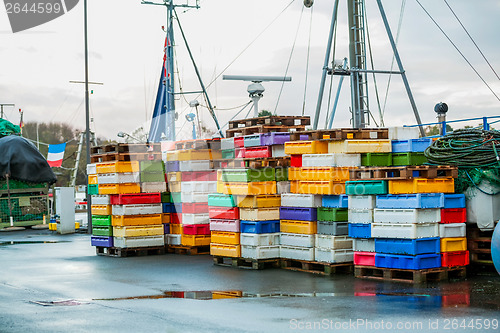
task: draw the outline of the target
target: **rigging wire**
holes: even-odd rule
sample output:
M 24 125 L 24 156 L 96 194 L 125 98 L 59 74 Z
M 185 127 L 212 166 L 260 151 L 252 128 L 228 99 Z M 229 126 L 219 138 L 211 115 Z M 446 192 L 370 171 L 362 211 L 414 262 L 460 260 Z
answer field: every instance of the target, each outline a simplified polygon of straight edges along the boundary
M 295 48 L 301 24 L 305 6 L 302 6 L 301 14 L 300 15 L 294 40 L 290 54 L 283 78 L 287 76 Z M 277 110 L 284 87 L 285 82 L 283 79 L 280 89 L 277 99 L 277 100 L 273 114 L 276 115 L 277 111 Z
M 301 115 L 304 116 L 306 104 L 307 88 L 308 83 L 309 65 L 310 59 L 311 41 L 313 17 L 313 8 L 315 7 L 311 7 L 310 16 L 309 32 L 308 41 L 307 53 L 306 64 L 306 71 L 304 88 L 303 103 L 302 111 Z
M 337 28 L 338 26 L 337 21 L 338 23 L 337 18 L 338 14 L 337 13 L 334 19 L 335 20 L 334 24 L 334 33 L 333 31 L 334 37 L 333 41 L 332 54 L 332 67 L 334 67 L 335 57 L 336 51 L 336 47 L 337 37 L 336 39 L 337 33 Z M 330 104 L 330 100 L 333 87 L 333 73 L 331 76 L 330 85 L 329 100 L 326 112 L 325 125 L 325 129 L 329 128 L 328 127 L 328 122 L 330 110 L 329 108 Z
M 459 23 L 473 43 L 488 65 L 498 79 L 500 80 L 500 78 L 499 76 L 490 63 L 473 38 L 467 30 L 461 21 L 453 10 L 449 4 L 447 0 L 444 0 L 445 3 L 448 7 Z
M 438 28 L 444 35 L 452 45 L 467 63 L 481 80 L 487 87 L 497 99 L 499 101 L 500 101 L 500 97 L 496 94 L 490 86 L 479 73 L 472 64 L 465 56 L 451 39 L 444 31 L 431 15 L 424 7 L 420 2 L 419 0 L 415 0 Z
M 397 47 L 401 31 L 401 30 L 406 3 L 406 0 L 403 0 L 401 5 L 400 14 L 397 31 L 395 42 L 396 46 Z M 382 111 L 382 117 L 383 115 L 384 117 L 387 104 L 388 95 L 392 77 L 392 73 L 389 74 L 389 75 L 386 89 Z M 395 59 L 395 54 L 393 53 L 390 70 L 392 72 L 394 67 Z

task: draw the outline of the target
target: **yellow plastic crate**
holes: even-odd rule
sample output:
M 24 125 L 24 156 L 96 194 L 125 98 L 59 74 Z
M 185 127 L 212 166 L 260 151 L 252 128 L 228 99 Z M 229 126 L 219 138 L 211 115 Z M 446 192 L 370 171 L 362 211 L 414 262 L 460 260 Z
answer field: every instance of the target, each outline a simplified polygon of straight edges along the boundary
M 212 294 L 212 299 L 222 299 L 239 298 L 243 297 L 243 292 L 241 291 L 213 291 Z
M 181 192 L 181 182 L 179 181 L 173 181 L 168 183 L 168 187 L 170 192 Z
M 214 243 L 236 245 L 240 244 L 240 233 L 232 232 L 216 231 L 212 231 L 211 234 L 211 241 Z
M 98 180 L 97 175 L 89 175 L 88 178 L 88 184 L 98 184 Z
M 97 174 L 118 173 L 139 172 L 140 170 L 139 165 L 139 161 L 115 161 L 111 162 L 101 162 L 96 164 L 96 168 Z
M 206 246 L 210 245 L 211 241 L 211 237 L 208 235 L 184 235 L 184 233 L 181 237 L 181 244 L 184 246 Z
M 315 221 L 306 221 L 286 220 L 281 220 L 280 225 L 280 231 L 286 233 L 309 234 L 316 234 L 317 232 L 317 222 Z
M 167 224 L 171 223 L 171 214 L 169 213 L 162 213 L 162 222 L 163 224 Z
M 224 191 L 224 183 L 221 181 L 217 181 L 217 192 L 219 193 L 223 193 Z
M 133 226 L 156 225 L 162 225 L 162 214 L 153 214 L 149 215 L 112 215 L 112 226 Z
M 241 246 L 239 245 L 230 245 L 214 243 L 210 244 L 210 253 L 212 256 L 233 257 L 237 258 L 241 257 Z
M 221 159 L 222 155 L 221 151 L 213 151 L 210 149 L 189 149 L 185 150 L 180 150 L 178 154 L 178 161 L 200 160 L 208 160 Z
M 236 196 L 237 206 L 241 208 L 260 208 L 281 207 L 281 195 L 260 195 L 258 196 Z
M 390 139 L 378 139 L 374 140 L 370 139 L 348 139 L 350 140 L 334 141 L 330 141 L 328 144 L 328 153 L 387 153 L 392 151 L 392 143 Z
M 174 223 L 170 224 L 170 234 L 182 234 L 182 225 L 180 224 L 172 224 Z
M 441 252 L 451 252 L 466 251 L 467 249 L 467 241 L 466 237 L 462 237 L 458 238 L 441 238 Z
M 164 235 L 164 229 L 163 225 L 152 225 L 148 226 L 113 226 L 113 237 L 134 237 L 151 236 Z
M 49 223 L 49 230 L 53 231 L 57 231 L 57 223 Z
M 336 195 L 341 194 L 345 194 L 345 182 L 323 181 L 291 181 L 291 193 L 306 194 Z
M 180 182 L 181 180 L 181 172 L 168 172 L 167 175 L 167 180 L 169 183 L 170 184 L 172 182 Z
M 112 213 L 112 206 L 110 205 L 91 205 L 91 211 L 92 215 L 111 215 Z
M 390 194 L 400 194 L 423 193 L 454 193 L 455 190 L 454 185 L 454 178 L 436 178 L 432 179 L 420 178 L 416 178 L 408 180 L 389 180 L 388 185 L 388 190 Z
M 349 180 L 349 170 L 352 168 L 344 167 L 303 167 L 299 168 L 288 168 L 288 180 L 311 181 L 337 181 L 337 182 Z
M 121 194 L 140 193 L 141 191 L 140 184 L 134 183 L 126 183 L 124 184 L 102 184 L 98 185 L 98 187 L 99 195 L 116 194 Z
M 277 192 L 276 181 L 270 181 L 268 182 L 251 182 L 247 183 L 239 182 L 230 182 L 224 183 L 223 192 L 221 192 L 225 194 L 242 195 L 257 195 L 274 194 Z
M 217 181 L 218 181 L 222 182 L 223 178 L 223 169 L 219 169 L 218 171 L 217 169 Z
M 173 151 L 167 151 L 166 154 L 166 160 L 169 161 L 178 161 L 179 159 L 179 151 L 175 150 Z
M 291 141 L 289 142 L 285 142 L 285 153 L 290 155 L 295 154 L 317 154 L 328 153 L 328 141 Z

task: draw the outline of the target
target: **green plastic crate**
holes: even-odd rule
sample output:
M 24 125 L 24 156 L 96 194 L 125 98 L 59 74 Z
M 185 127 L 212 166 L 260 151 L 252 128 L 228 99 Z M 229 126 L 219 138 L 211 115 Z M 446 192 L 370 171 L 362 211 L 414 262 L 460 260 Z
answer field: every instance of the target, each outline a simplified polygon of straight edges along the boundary
M 317 207 L 317 220 L 320 221 L 341 222 L 345 222 L 348 221 L 348 209 L 344 208 Z
M 34 189 L 39 190 L 43 189 L 47 187 L 47 183 L 33 183 L 16 180 L 14 179 L 10 179 L 9 182 L 9 188 L 10 190 L 23 189 Z M 8 189 L 6 180 L 1 180 L 0 183 L 0 191 L 7 191 Z
M 92 218 L 92 226 L 111 226 L 111 222 L 112 220 L 111 215 L 93 215 Z
M 88 187 L 88 194 L 91 195 L 97 195 L 99 194 L 98 185 L 96 184 L 89 184 Z
M 235 150 L 233 149 L 229 149 L 227 150 L 222 150 L 222 159 L 234 159 L 235 157 Z
M 142 172 L 151 173 L 165 173 L 164 161 L 140 161 L 140 170 L 142 174 Z
M 167 192 L 162 192 L 161 195 L 161 202 L 164 203 L 170 203 L 174 202 L 172 200 L 171 193 Z
M 391 166 L 393 162 L 392 155 L 391 153 L 366 153 L 361 155 L 361 165 L 364 166 Z
M 279 182 L 280 181 L 288 181 L 288 168 L 276 168 L 275 171 L 275 180 Z
M 181 203 L 181 192 L 171 192 L 171 197 L 172 203 Z
M 113 227 L 111 226 L 99 226 L 93 225 L 92 231 L 92 235 L 97 236 L 109 236 L 107 237 L 113 236 Z
M 140 175 L 140 181 L 143 182 L 165 182 L 165 174 L 156 172 L 155 173 L 149 172 L 141 172 Z
M 208 206 L 229 207 L 237 207 L 236 202 L 233 196 L 231 195 L 216 193 L 212 194 L 208 194 Z
M 347 181 L 345 185 L 346 195 L 382 195 L 388 193 L 388 182 L 385 180 L 364 180 L 362 181 Z
M 424 154 L 424 153 L 413 152 L 410 152 L 406 153 L 393 153 L 392 162 L 394 166 L 420 165 L 424 164 L 428 161 Z
M 275 181 L 275 169 L 267 167 L 268 168 L 254 169 L 224 169 L 222 172 L 222 180 L 226 182 L 256 182 Z

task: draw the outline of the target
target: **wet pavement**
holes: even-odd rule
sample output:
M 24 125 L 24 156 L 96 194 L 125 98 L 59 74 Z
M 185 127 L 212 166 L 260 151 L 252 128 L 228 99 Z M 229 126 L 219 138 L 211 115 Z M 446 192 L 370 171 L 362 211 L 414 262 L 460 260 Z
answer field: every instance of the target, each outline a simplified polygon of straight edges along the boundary
M 356 279 L 349 275 L 326 277 L 277 269 L 269 269 L 257 271 L 214 266 L 209 255 L 191 256 L 170 254 L 144 257 L 116 258 L 95 255 L 95 248 L 90 246 L 90 236 L 85 234 L 57 235 L 47 230 L 26 230 L 0 233 L 0 332 L 279 332 L 312 331 L 363 332 L 443 332 L 447 331 L 470 332 L 499 332 L 500 306 L 500 276 L 492 272 L 475 274 L 466 280 L 417 286 L 401 283 L 378 282 Z

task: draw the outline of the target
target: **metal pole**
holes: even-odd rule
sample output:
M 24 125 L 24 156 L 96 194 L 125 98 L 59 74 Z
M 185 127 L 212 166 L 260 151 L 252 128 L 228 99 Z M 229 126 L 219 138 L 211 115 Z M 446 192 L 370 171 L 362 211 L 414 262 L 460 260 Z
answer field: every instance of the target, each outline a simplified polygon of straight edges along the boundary
M 332 127 L 335 114 L 339 99 L 342 86 L 344 79 L 345 75 L 342 75 L 339 80 L 338 88 L 337 91 L 334 103 L 332 110 L 330 114 L 329 121 L 327 125 L 328 127 L 324 126 L 328 129 L 331 129 Z M 343 69 L 347 69 L 347 58 L 345 58 L 344 61 L 343 65 Z
M 337 18 L 337 13 L 339 0 L 335 0 L 333 11 L 329 37 L 324 62 L 319 94 L 317 104 L 313 128 L 315 130 L 317 129 L 321 110 L 321 106 L 323 97 L 326 80 L 327 73 L 328 69 L 328 65 L 330 58 L 330 54 L 332 46 L 333 41 L 333 37 Z
M 403 65 L 400 58 L 397 48 L 386 17 L 381 0 L 377 0 L 377 2 L 384 24 L 387 33 L 394 53 L 395 58 L 397 62 L 410 102 L 418 125 L 422 124 L 419 113 L 408 82 Z M 425 138 L 425 132 L 422 126 L 419 126 L 421 136 Z
M 76 181 L 79 163 L 80 163 L 82 149 L 83 147 L 83 142 L 85 134 L 84 133 L 80 133 L 80 137 L 77 154 L 76 160 L 74 168 L 73 173 L 71 180 L 71 186 L 75 187 L 74 186 L 76 185 Z
M 165 89 L 166 104 L 167 128 L 167 138 L 172 141 L 175 141 L 176 137 L 175 120 L 175 102 L 174 97 L 175 89 L 174 70 L 173 47 L 174 43 L 173 20 L 174 5 L 172 0 L 167 5 L 167 44 L 165 50 L 167 64 L 166 62 Z
M 86 164 L 91 164 L 90 153 L 90 123 L 89 100 L 89 91 L 88 68 L 88 36 L 87 13 L 87 0 L 84 0 L 84 42 L 85 64 L 85 100 L 86 122 L 86 130 L 85 134 L 86 138 Z M 88 177 L 86 177 L 86 185 L 87 213 L 88 233 L 92 233 L 92 218 L 91 209 L 92 199 L 89 193 L 88 184 Z

